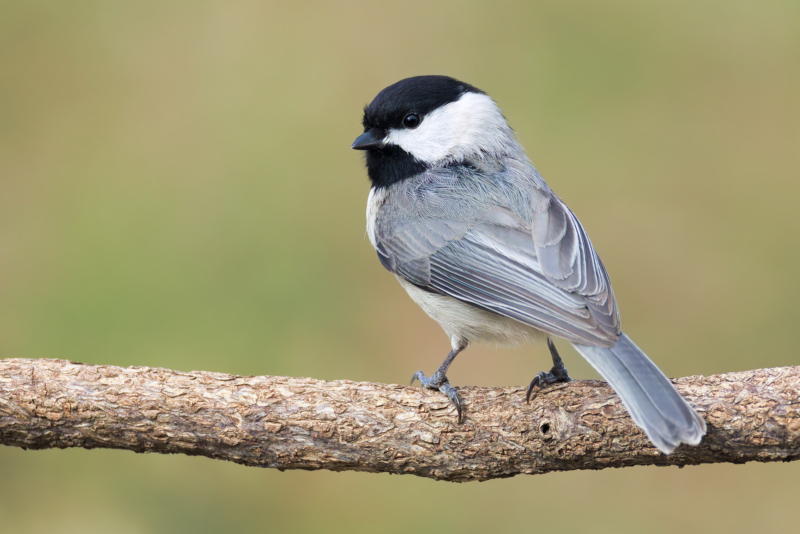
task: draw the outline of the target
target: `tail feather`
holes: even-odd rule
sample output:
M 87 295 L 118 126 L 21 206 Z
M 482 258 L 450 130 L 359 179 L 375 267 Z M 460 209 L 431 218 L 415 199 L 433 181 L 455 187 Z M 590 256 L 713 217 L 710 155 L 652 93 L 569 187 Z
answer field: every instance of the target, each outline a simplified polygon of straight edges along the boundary
M 620 398 L 636 424 L 642 428 L 650 439 L 662 452 L 669 454 L 681 443 L 698 445 L 706 432 L 706 423 L 677 391 L 665 375 L 623 332 L 615 344 L 610 348 L 573 344 L 575 348 L 612 387 Z

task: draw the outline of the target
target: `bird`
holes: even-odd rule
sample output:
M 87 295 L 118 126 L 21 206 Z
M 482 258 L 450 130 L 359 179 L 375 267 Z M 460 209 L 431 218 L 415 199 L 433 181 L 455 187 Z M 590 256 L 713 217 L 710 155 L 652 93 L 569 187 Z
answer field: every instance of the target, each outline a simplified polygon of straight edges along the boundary
M 661 452 L 668 455 L 681 444 L 698 445 L 706 432 L 706 422 L 678 392 L 658 366 L 622 331 L 619 312 L 607 271 L 577 217 L 549 187 L 526 154 L 498 105 L 484 91 L 446 75 L 427 75 L 405 78 L 381 90 L 363 110 L 362 131 L 350 148 L 364 152 L 367 173 L 371 185 L 367 205 L 367 235 L 383 267 L 393 274 L 408 294 L 448 335 L 452 349 L 438 369 L 429 377 L 417 370 L 412 379 L 426 388 L 440 391 L 455 405 L 459 423 L 462 419 L 462 400 L 445 375 L 456 356 L 473 342 L 510 345 L 546 339 L 554 363 L 549 372 L 539 372 L 527 388 L 527 401 L 537 388 L 572 380 L 551 338 L 567 340 L 610 385 L 634 421 Z

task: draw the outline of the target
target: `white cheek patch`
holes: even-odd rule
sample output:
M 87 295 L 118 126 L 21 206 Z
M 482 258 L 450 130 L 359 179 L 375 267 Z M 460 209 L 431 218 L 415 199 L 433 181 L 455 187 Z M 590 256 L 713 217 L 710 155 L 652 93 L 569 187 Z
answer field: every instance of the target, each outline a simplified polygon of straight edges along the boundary
M 500 110 L 491 98 L 486 95 L 472 92 L 464 94 L 459 100 L 440 107 L 423 118 L 419 126 L 414 129 L 390 129 L 385 139 L 386 143 L 398 146 L 419 160 L 431 164 L 451 160 L 458 160 L 468 156 L 486 157 L 499 155 L 508 149 L 508 143 L 513 141 L 513 135 Z

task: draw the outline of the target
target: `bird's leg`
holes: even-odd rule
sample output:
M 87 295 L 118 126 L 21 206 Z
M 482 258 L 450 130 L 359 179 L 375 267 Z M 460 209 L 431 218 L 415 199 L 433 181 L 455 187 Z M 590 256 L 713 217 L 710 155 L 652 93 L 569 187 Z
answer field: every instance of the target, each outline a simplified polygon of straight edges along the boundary
M 552 357 L 553 365 L 550 372 L 539 372 L 531 382 L 527 391 L 526 399 L 529 404 L 533 389 L 538 386 L 543 386 L 560 382 L 569 382 L 572 380 L 569 376 L 566 368 L 553 342 L 548 337 L 547 342 Z
M 435 373 L 430 377 L 425 377 L 422 371 L 417 371 L 412 378 L 411 385 L 415 380 L 419 380 L 422 386 L 429 389 L 439 390 L 446 395 L 456 407 L 458 416 L 458 422 L 461 423 L 462 414 L 461 403 L 455 388 L 449 384 L 446 374 L 449 367 L 457 355 L 466 348 L 467 344 L 465 343 L 453 348 Z

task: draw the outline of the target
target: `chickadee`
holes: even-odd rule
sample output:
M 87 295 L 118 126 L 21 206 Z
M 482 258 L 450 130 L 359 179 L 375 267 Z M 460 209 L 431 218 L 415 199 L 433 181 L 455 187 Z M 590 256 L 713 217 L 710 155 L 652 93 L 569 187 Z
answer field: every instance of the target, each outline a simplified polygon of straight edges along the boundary
M 676 390 L 660 369 L 621 331 L 619 314 L 608 274 L 576 216 L 550 188 L 532 165 L 495 102 L 478 88 L 446 76 L 421 76 L 404 79 L 382 90 L 364 110 L 363 131 L 351 148 L 365 151 L 367 171 L 372 185 L 367 204 L 367 232 L 382 265 L 394 275 L 413 300 L 447 332 L 453 348 L 437 371 L 428 378 L 419 370 L 414 376 L 426 388 L 437 389 L 449 397 L 462 417 L 459 396 L 445 375 L 454 358 L 474 340 L 508 345 L 547 337 L 554 365 L 550 371 L 539 373 L 528 388 L 528 401 L 534 387 L 571 380 L 549 336 L 564 338 L 611 384 L 633 419 L 661 451 L 669 455 L 681 442 L 697 446 L 706 432 L 706 423 Z

